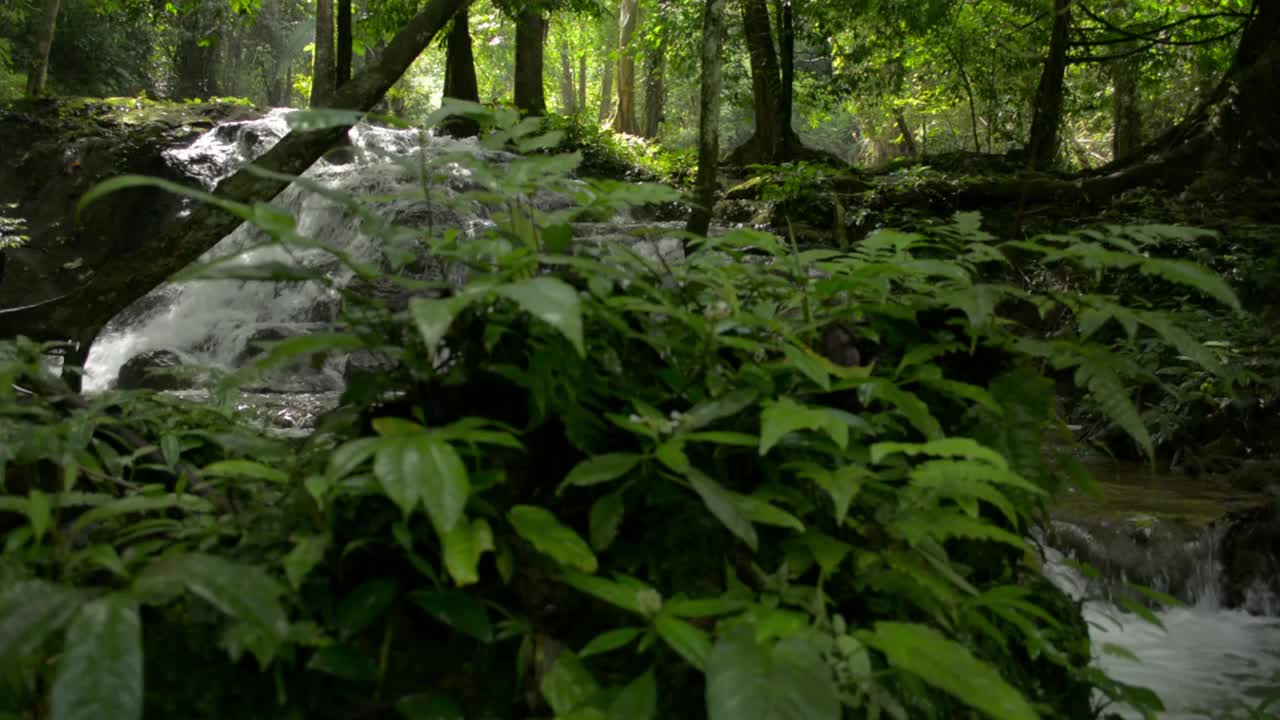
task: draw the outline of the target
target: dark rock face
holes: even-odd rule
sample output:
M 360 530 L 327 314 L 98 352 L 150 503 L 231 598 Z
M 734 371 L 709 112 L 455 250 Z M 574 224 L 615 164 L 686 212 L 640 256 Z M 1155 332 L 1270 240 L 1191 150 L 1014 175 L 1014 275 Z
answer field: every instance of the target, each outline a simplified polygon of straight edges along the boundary
M 242 366 L 253 359 L 262 356 L 266 351 L 264 346 L 294 336 L 297 332 L 285 327 L 274 326 L 260 328 L 252 333 L 246 342 L 244 349 L 240 352 L 235 361 L 235 366 Z
M 361 378 L 376 375 L 383 375 L 395 371 L 399 366 L 395 360 L 385 355 L 365 350 L 359 350 L 348 356 L 344 365 L 343 374 L 344 381 L 349 384 L 359 382 Z
M 1227 520 L 1227 528 L 1223 537 L 1219 555 L 1223 573 L 1225 601 L 1229 607 L 1241 607 L 1255 614 L 1277 609 L 1264 607 L 1280 596 L 1280 502 L 1273 501 L 1266 505 L 1232 514 Z
M 116 384 L 118 389 L 130 390 L 145 389 L 161 391 L 191 389 L 198 386 L 197 379 L 185 374 L 168 373 L 163 371 L 187 365 L 186 359 L 180 353 L 170 350 L 161 349 L 143 352 L 133 357 L 121 367 Z

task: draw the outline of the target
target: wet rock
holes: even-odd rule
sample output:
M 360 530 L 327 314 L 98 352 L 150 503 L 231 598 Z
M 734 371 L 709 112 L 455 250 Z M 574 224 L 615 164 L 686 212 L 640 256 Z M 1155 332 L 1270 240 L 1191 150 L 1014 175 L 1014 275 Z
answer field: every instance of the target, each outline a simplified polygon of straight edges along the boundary
M 343 384 L 340 379 L 325 371 L 300 371 L 296 369 L 285 369 L 269 373 L 258 382 L 244 387 L 245 392 L 264 394 L 316 394 L 333 393 L 342 390 Z
M 296 335 L 297 331 L 289 328 L 278 326 L 269 326 L 255 330 L 246 341 L 244 348 L 237 356 L 234 364 L 239 367 L 244 365 L 250 361 L 265 354 L 266 350 L 265 346 Z
M 1228 482 L 1233 488 L 1250 492 L 1258 492 L 1280 483 L 1280 461 L 1245 461 L 1228 476 Z
M 161 391 L 184 390 L 199 387 L 199 378 L 188 372 L 166 372 L 188 366 L 187 358 L 176 351 L 164 349 L 144 351 L 133 357 L 121 367 L 116 382 L 116 388 L 127 390 L 145 389 Z
M 1138 600 L 1144 599 L 1125 589 L 1125 583 L 1140 585 L 1168 593 L 1190 603 L 1207 591 L 1205 570 L 1211 565 L 1215 539 L 1212 534 L 1180 523 L 1143 515 L 1136 515 L 1122 520 L 1096 519 L 1051 522 L 1044 541 L 1068 557 L 1097 570 L 1103 578 L 1101 593 L 1108 595 L 1126 595 Z
M 1273 501 L 1268 504 L 1248 510 L 1237 512 L 1228 517 L 1219 553 L 1223 579 L 1225 604 L 1229 607 L 1241 607 L 1252 613 L 1264 613 L 1280 594 L 1280 502 Z
M 400 365 L 395 359 L 385 354 L 366 350 L 358 350 L 347 357 L 343 371 L 343 379 L 348 384 L 353 384 L 374 376 L 386 375 L 399 369 Z

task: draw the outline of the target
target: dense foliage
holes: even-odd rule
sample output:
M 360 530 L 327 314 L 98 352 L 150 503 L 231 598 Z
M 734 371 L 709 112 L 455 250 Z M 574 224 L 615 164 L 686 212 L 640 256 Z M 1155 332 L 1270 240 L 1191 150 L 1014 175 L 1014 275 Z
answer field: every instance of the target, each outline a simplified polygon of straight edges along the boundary
M 242 205 L 144 177 L 113 180 L 86 198 L 153 183 L 218 203 L 263 230 L 263 243 L 295 253 L 324 252 L 353 273 L 335 331 L 276 342 L 245 373 L 275 371 L 336 353 L 366 352 L 385 364 L 347 387 L 341 405 L 306 439 L 276 438 L 233 414 L 236 377 L 224 378 L 203 408 L 143 392 L 112 392 L 85 398 L 65 393 L 30 341 L 0 344 L 0 533 L 0 716 L 29 719 L 180 717 L 309 718 L 758 718 L 1093 717 L 1099 700 L 1129 704 L 1150 716 L 1160 701 L 1099 672 L 1077 606 L 1044 578 L 1025 537 L 1053 493 L 1083 477 L 1068 455 L 1049 463 L 1041 435 L 1059 422 L 1054 382 L 1073 382 L 1144 450 L 1154 443 L 1132 398 L 1149 370 L 1124 352 L 1129 342 L 1163 353 L 1170 367 L 1220 378 L 1220 361 L 1167 313 L 1126 305 L 1114 297 L 1017 283 L 1013 272 L 1122 276 L 1236 307 L 1236 297 L 1220 277 L 1188 260 L 1154 258 L 1144 248 L 1197 235 L 1165 226 L 1114 226 L 1073 234 L 999 242 L 972 213 L 910 233 L 882 229 L 849 248 L 815 248 L 747 229 L 677 239 L 654 232 L 627 242 L 574 239 L 573 219 L 676 198 L 663 186 L 577 179 L 581 155 L 537 153 L 564 140 L 512 111 L 471 112 L 493 128 L 481 145 L 530 153 L 494 162 L 463 152 L 430 167 L 406 157 L 427 202 L 488 207 L 495 223 L 472 238 L 452 228 L 397 228 L 379 215 L 377 202 L 298 181 L 359 216 L 385 249 L 375 264 L 298 233 L 294 218 L 271 204 Z M 251 266 L 219 259 L 189 275 L 335 283 L 301 264 Z M 420 273 L 428 257 L 466 271 L 458 286 Z M 1028 329 L 1048 316 L 1072 329 L 1047 338 Z M 534 198 L 549 192 L 573 199 L 546 211 Z M 469 171 L 456 193 L 447 162 Z M 328 115 L 298 116 L 312 128 Z

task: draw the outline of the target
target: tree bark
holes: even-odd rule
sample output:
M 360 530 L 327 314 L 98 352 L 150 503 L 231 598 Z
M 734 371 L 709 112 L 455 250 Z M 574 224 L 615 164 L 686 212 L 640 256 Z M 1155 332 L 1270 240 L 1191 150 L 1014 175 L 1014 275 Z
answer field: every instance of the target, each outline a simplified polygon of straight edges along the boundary
M 573 115 L 577 113 L 576 92 L 571 55 L 567 37 L 562 32 L 558 45 L 558 51 L 560 62 L 560 110 L 562 114 Z
M 469 13 L 464 9 L 455 16 L 446 39 L 446 53 L 443 97 L 479 103 L 478 83 L 475 68 L 471 36 L 469 30 Z M 442 130 L 453 137 L 470 137 L 479 133 L 479 124 L 473 119 L 462 117 L 451 117 L 442 124 Z
M 611 31 L 605 31 L 605 57 L 601 73 L 601 84 L 600 107 L 597 120 L 601 123 L 609 121 L 613 113 L 614 50 L 616 50 L 617 34 Z
M 780 142 L 787 146 L 791 141 L 791 122 L 793 110 L 794 82 L 794 56 L 795 36 L 793 10 L 793 0 L 778 0 L 779 34 L 779 54 L 781 73 L 781 80 L 778 113 L 782 131 Z M 790 155 L 789 148 L 783 150 L 784 154 Z
M 1063 96 L 1071 20 L 1070 7 L 1072 0 L 1053 0 L 1052 28 L 1049 50 L 1035 96 L 1032 122 L 1027 150 L 1028 164 L 1033 169 L 1039 170 L 1047 168 L 1053 164 L 1059 149 L 1059 130 L 1062 118 Z
M 721 48 L 724 29 L 725 0 L 706 0 L 704 7 L 701 52 L 698 159 L 693 206 L 685 230 L 702 236 L 708 232 L 713 213 L 718 183 L 719 149 L 719 128 L 722 76 L 721 69 Z
M 340 87 L 350 80 L 352 74 L 353 56 L 352 0 L 338 0 L 336 22 L 337 38 L 335 76 L 335 87 Z
M 908 157 L 918 157 L 919 153 L 912 129 L 906 119 L 904 112 L 901 107 L 896 107 L 893 111 L 896 126 L 900 133 L 902 138 L 902 146 L 905 150 Z
M 317 0 L 315 20 L 316 24 L 312 84 L 310 100 L 310 106 L 314 108 L 328 107 L 334 94 L 336 79 L 336 68 L 334 38 L 334 11 L 333 0 Z
M 1110 73 L 1113 85 L 1113 122 L 1112 155 L 1113 160 L 1118 160 L 1129 156 L 1138 150 L 1142 141 L 1142 118 L 1138 94 L 1138 63 L 1136 57 L 1131 56 L 1111 62 Z M 1124 43 L 1117 50 L 1133 49 L 1133 43 Z
M 143 242 L 119 242 L 120 247 L 129 247 L 97 268 L 88 281 L 57 297 L 18 308 L 0 309 L 0 338 L 24 335 L 40 340 L 72 340 L 87 348 L 104 325 L 121 310 L 192 262 L 241 224 L 241 218 L 204 204 L 181 216 L 176 202 L 167 218 L 156 208 L 156 227 Z M 431 0 L 390 42 L 380 57 L 334 94 L 331 107 L 367 112 L 375 106 L 454 14 L 467 5 L 469 0 Z M 219 183 L 215 194 L 227 200 L 242 203 L 268 201 L 290 184 L 287 177 L 301 174 L 349 131 L 350 123 L 315 131 L 292 131 L 252 164 Z M 280 175 L 269 177 L 261 175 L 263 170 Z M 99 239 L 116 246 L 113 238 Z
M 665 65 L 666 45 L 670 24 L 666 17 L 669 6 L 669 2 L 662 2 L 659 11 L 662 17 L 659 21 L 657 42 L 647 49 L 645 62 L 644 105 L 644 112 L 640 135 L 648 139 L 657 139 L 664 116 L 665 90 Z
M 28 97 L 38 97 L 44 94 L 46 89 L 50 53 L 55 34 L 60 1 L 56 0 L 44 0 L 40 19 L 36 28 L 35 49 L 36 53 L 33 65 L 29 72 L 26 93 Z
M 586 53 L 582 53 L 579 57 L 578 82 L 577 90 L 578 96 L 578 106 L 579 110 L 585 112 L 587 108 L 587 58 Z
M 638 133 L 635 108 L 635 55 L 634 40 L 638 17 L 638 0 L 621 0 L 619 14 L 619 53 L 617 91 L 618 104 L 614 116 L 613 128 L 615 132 L 634 135 Z
M 543 115 L 547 112 L 543 85 L 544 43 L 547 21 L 540 11 L 526 7 L 516 17 L 514 100 L 516 107 L 528 115 Z
M 781 116 L 782 92 L 778 57 L 774 47 L 769 11 L 765 0 L 743 0 L 743 26 L 750 62 L 752 85 L 754 134 L 731 154 L 730 162 L 742 165 L 785 161 L 789 157 L 784 142 L 785 127 Z

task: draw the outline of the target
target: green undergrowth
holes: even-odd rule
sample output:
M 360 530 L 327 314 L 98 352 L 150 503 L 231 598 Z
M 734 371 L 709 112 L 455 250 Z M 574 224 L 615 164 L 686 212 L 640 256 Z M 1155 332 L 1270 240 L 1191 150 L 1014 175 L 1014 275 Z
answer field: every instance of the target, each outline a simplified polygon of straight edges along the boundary
M 383 718 L 735 719 L 834 720 L 841 718 L 1093 718 L 1102 698 L 1154 716 L 1160 700 L 1099 671 L 1078 606 L 1044 578 L 1024 538 L 1062 486 L 1087 483 L 1087 472 L 1068 455 L 1050 463 L 1041 434 L 1056 425 L 1055 379 L 1074 382 L 1143 449 L 1154 443 L 1133 399 L 1152 378 L 1097 331 L 1111 321 L 1216 373 L 1221 365 L 1169 316 L 1094 296 L 992 282 L 1012 261 L 1106 273 L 1135 272 L 1232 307 L 1237 300 L 1223 280 L 1197 265 L 1146 256 L 1131 238 L 1186 232 L 1149 227 L 1001 242 L 983 230 L 978 214 L 962 214 L 921 234 L 882 230 L 845 249 L 801 249 L 770 234 L 737 229 L 715 238 L 686 237 L 683 258 L 656 254 L 646 241 L 575 245 L 573 217 L 678 197 L 664 186 L 575 179 L 580 154 L 528 154 L 494 168 L 465 153 L 439 159 L 467 166 L 473 186 L 458 202 L 487 204 L 495 224 L 477 237 L 392 226 L 366 200 L 297 181 L 357 215 L 385 247 L 380 262 L 363 262 L 300 233 L 295 218 L 271 204 L 242 205 L 158 180 L 125 176 L 99 186 L 84 203 L 128 186 L 157 185 L 214 203 L 264 230 L 260 245 L 326 252 L 351 273 L 337 330 L 272 343 L 252 366 L 214 389 L 215 404 L 200 410 L 143 393 L 111 393 L 69 403 L 29 342 L 0 344 L 0 538 L 0 717 L 63 720 L 92 717 Z M 267 437 L 233 417 L 234 386 L 258 374 L 357 350 L 380 356 L 388 369 L 349 385 L 340 405 L 303 441 Z M 532 152 L 566 140 L 511 111 L 468 111 L 491 127 L 481 144 Z M 194 267 L 182 276 L 335 283 L 296 265 L 247 266 L 236 257 Z M 1050 339 L 1030 335 L 1017 317 L 1063 315 L 1094 331 Z M 468 281 L 456 288 L 407 273 L 427 255 L 467 267 Z M 544 212 L 531 199 L 545 189 L 575 197 L 575 206 Z M 359 289 L 395 285 L 411 296 L 405 308 Z M 308 128 L 345 119 L 329 112 L 296 115 Z

